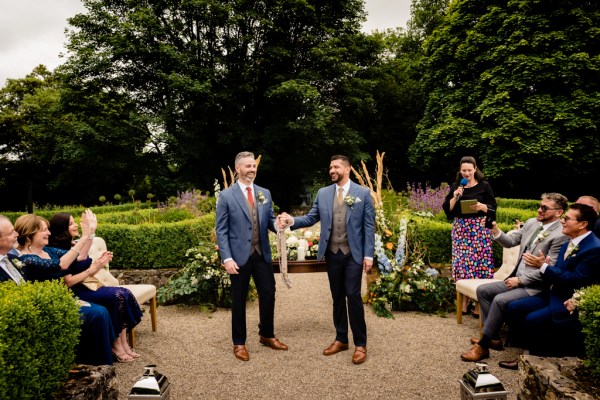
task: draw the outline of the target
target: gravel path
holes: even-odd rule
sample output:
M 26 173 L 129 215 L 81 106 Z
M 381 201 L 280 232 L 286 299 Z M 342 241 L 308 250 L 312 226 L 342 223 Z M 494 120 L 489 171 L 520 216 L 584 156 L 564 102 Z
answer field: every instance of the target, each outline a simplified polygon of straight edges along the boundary
M 248 304 L 248 347 L 250 362 L 242 362 L 233 357 L 230 335 L 230 311 L 223 308 L 213 313 L 200 312 L 197 307 L 181 306 L 162 306 L 158 308 L 158 332 L 152 332 L 147 312 L 137 330 L 137 350 L 143 356 L 134 362 L 116 365 L 121 400 L 127 398 L 127 394 L 146 364 L 157 364 L 157 370 L 167 376 L 172 384 L 171 400 L 198 399 L 359 399 L 444 399 L 461 399 L 457 380 L 475 364 L 462 362 L 459 356 L 469 348 L 468 338 L 478 335 L 478 322 L 467 315 L 459 326 L 452 313 L 445 318 L 418 313 L 396 313 L 393 320 L 376 317 L 369 307 L 365 307 L 368 332 L 368 358 L 364 364 L 356 366 L 351 363 L 352 350 L 327 357 L 321 354 L 323 349 L 335 339 L 331 317 L 331 303 L 326 273 L 290 274 L 294 287 L 288 291 L 276 275 L 277 286 L 275 324 L 277 336 L 290 347 L 289 351 L 275 351 L 259 344 L 257 335 L 258 309 L 256 301 Z M 491 351 L 490 371 L 502 381 L 509 392 L 509 399 L 515 399 L 518 386 L 518 373 L 498 368 L 497 361 L 514 356 L 514 349 L 501 352 Z

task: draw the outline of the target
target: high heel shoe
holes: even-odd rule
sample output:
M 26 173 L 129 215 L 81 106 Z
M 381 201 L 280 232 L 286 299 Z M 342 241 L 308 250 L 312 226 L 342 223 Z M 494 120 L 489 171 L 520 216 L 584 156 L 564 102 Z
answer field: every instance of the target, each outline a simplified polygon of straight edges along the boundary
M 126 363 L 134 361 L 134 358 L 125 352 L 118 354 L 114 352 L 113 353 L 113 357 L 117 362 L 122 363 Z

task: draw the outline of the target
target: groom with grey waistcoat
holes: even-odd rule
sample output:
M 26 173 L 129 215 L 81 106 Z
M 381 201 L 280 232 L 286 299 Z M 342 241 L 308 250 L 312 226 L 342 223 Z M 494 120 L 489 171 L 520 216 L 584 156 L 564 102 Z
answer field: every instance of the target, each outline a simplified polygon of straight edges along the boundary
M 471 350 L 460 357 L 465 361 L 478 361 L 489 356 L 489 348 L 499 350 L 503 348 L 499 333 L 505 320 L 506 308 L 507 304 L 513 301 L 535 295 L 548 289 L 538 268 L 526 265 L 523 255 L 527 253 L 538 255 L 542 253 L 550 258 L 552 265 L 556 261 L 561 245 L 567 241 L 568 237 L 563 234 L 560 218 L 569 205 L 566 197 L 558 193 L 543 193 L 539 204 L 537 217 L 527 220 L 521 229 L 507 234 L 501 231 L 494 222 L 492 230 L 493 238 L 504 247 L 508 248 L 520 245 L 518 261 L 509 277 L 503 281 L 484 284 L 477 288 L 477 298 L 480 304 L 483 325 L 481 338 L 472 338 L 470 342 L 474 345 Z
M 336 155 L 331 158 L 329 172 L 333 184 L 320 189 L 310 211 L 304 216 L 293 218 L 286 214 L 280 216 L 281 223 L 291 225 L 293 229 L 311 226 L 320 221 L 321 227 L 318 260 L 325 258 L 333 303 L 333 319 L 336 332 L 335 341 L 322 352 L 328 356 L 349 349 L 348 322 L 352 331 L 355 350 L 352 359 L 353 364 L 360 364 L 366 360 L 366 350 L 367 334 L 361 293 L 362 271 L 369 271 L 373 264 L 375 236 L 375 215 L 370 190 L 355 183 L 350 180 L 351 163 L 346 156 Z

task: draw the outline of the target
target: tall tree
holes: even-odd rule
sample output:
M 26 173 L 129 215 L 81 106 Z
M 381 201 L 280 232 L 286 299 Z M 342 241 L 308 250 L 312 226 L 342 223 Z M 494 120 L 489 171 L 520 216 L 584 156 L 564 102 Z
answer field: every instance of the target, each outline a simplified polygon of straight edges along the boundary
M 362 40 L 359 28 L 364 16 L 362 0 L 272 0 L 268 1 L 228 0 L 83 0 L 88 12 L 71 18 L 68 48 L 72 55 L 65 66 L 73 84 L 82 87 L 89 84 L 130 96 L 141 113 L 153 123 L 151 131 L 160 137 L 161 158 L 174 179 L 209 188 L 220 167 L 230 164 L 235 153 L 243 149 L 251 149 L 265 156 L 261 169 L 263 176 L 278 183 L 282 193 L 293 193 L 303 189 L 286 187 L 287 182 L 303 182 L 334 150 L 361 156 L 362 135 L 343 121 L 340 105 L 347 101 L 341 98 L 342 89 L 355 75 L 356 68 L 346 61 L 366 57 L 353 44 L 354 40 Z
M 412 162 L 428 168 L 442 171 L 455 170 L 460 156 L 470 154 L 479 157 L 488 176 L 501 179 L 496 187 L 508 195 L 537 196 L 539 192 L 551 189 L 567 192 L 574 189 L 563 181 L 574 175 L 593 180 L 599 171 L 600 141 L 597 131 L 600 121 L 600 10 L 597 2 L 520 0 L 498 1 L 459 0 L 452 3 L 448 15 L 427 41 L 427 70 L 426 81 L 429 98 L 416 142 L 412 146 Z

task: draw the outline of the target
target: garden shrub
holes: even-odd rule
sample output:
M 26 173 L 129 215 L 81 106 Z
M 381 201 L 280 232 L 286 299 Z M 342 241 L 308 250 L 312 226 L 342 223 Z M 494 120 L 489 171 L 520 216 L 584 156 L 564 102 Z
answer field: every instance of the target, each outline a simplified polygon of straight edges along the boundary
M 124 224 L 135 225 L 151 223 L 174 222 L 195 218 L 195 216 L 189 211 L 181 209 L 167 209 L 163 210 L 151 209 L 137 209 L 124 212 L 103 213 L 97 215 L 99 225 L 106 224 Z
M 156 205 L 156 203 L 145 203 L 138 202 L 134 203 L 129 203 L 118 205 L 95 206 L 89 207 L 100 219 L 100 215 L 106 213 L 116 213 L 137 210 L 149 209 Z M 48 219 L 57 213 L 64 212 L 71 214 L 78 220 L 87 207 L 81 206 L 68 206 L 70 207 L 43 208 L 34 210 L 35 214 Z M 26 211 L 18 212 L 8 211 L 10 212 L 2 212 L 3 215 L 10 219 L 13 223 L 20 216 L 27 213 Z
M 527 219 L 537 216 L 537 211 L 528 210 L 519 208 L 501 207 L 499 205 L 497 213 L 497 223 L 502 223 L 510 225 L 512 230 L 516 219 L 518 219 L 524 223 Z
M 597 378 L 600 378 L 600 285 L 597 285 L 585 288 L 580 291 L 579 310 L 579 318 L 581 322 L 585 336 L 586 359 L 584 360 L 584 364 L 591 369 L 592 374 Z
M 67 378 L 68 372 L 75 360 L 75 348 L 80 330 L 80 318 L 77 305 L 67 286 L 58 281 L 27 283 L 17 285 L 12 282 L 0 283 L 0 399 L 51 399 L 53 394 Z
M 162 223 L 135 225 L 121 224 L 98 224 L 97 235 L 103 238 L 106 242 L 108 249 L 115 254 L 111 264 L 112 268 L 135 269 L 179 268 L 184 265 L 186 259 L 185 255 L 187 250 L 204 242 L 208 242 L 212 240 L 215 223 L 215 214 L 211 213 L 204 216 L 193 219 L 169 223 Z
M 510 199 L 497 197 L 496 200 L 498 209 L 505 208 L 514 208 L 533 211 L 537 211 L 538 206 L 541 200 L 537 199 Z

